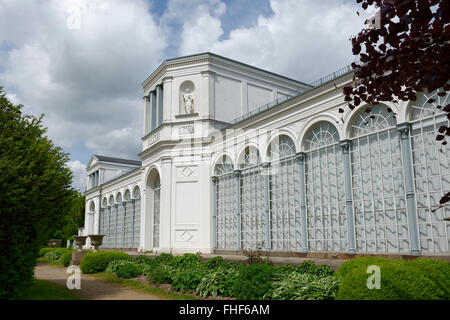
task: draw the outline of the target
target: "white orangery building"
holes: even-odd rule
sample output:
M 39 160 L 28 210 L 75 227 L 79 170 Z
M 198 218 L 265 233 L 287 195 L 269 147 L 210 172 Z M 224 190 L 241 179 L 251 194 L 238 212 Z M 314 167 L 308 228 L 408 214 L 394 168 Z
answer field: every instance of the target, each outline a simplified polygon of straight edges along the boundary
M 450 255 L 450 223 L 443 220 L 450 215 L 450 206 L 440 207 L 439 200 L 450 188 L 450 165 L 449 148 L 436 141 L 437 129 L 448 121 L 440 106 L 448 104 L 450 99 L 433 93 L 420 95 L 415 102 L 388 103 L 371 106 L 363 105 L 353 111 L 348 110 L 341 89 L 352 81 L 353 74 L 348 66 L 312 84 L 304 83 L 210 53 L 203 53 L 164 61 L 143 83 L 144 96 L 141 162 L 94 155 L 87 166 L 86 214 L 84 234 L 105 234 L 103 248 L 174 253 L 191 252 L 207 253 L 260 248 L 264 250 L 302 254 L 319 252 L 356 254 L 363 253 L 426 255 L 432 254 Z M 436 100 L 433 104 L 425 103 L 431 95 Z

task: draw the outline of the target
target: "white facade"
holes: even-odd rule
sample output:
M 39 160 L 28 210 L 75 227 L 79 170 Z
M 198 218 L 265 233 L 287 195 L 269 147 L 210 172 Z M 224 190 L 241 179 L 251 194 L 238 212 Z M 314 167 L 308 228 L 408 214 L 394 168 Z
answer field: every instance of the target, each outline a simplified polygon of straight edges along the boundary
M 450 215 L 450 209 L 446 207 L 436 210 L 440 197 L 450 189 L 450 169 L 448 147 L 435 142 L 436 125 L 446 121 L 434 107 L 448 104 L 447 97 L 439 97 L 435 105 L 424 104 L 421 96 L 416 103 L 387 104 L 373 107 L 371 113 L 364 112 L 366 105 L 352 112 L 347 110 L 341 88 L 351 82 L 353 74 L 343 71 L 331 81 L 312 86 L 209 53 L 164 61 L 143 84 L 144 98 L 143 149 L 139 155 L 143 165 L 133 164 L 116 158 L 114 163 L 100 162 L 101 156 L 94 156 L 87 169 L 87 181 L 85 234 L 100 233 L 107 234 L 106 247 L 133 248 L 143 251 L 211 253 L 216 249 L 231 250 L 261 247 L 272 251 L 375 253 L 449 254 L 450 225 L 442 219 Z M 340 107 L 346 110 L 343 115 L 337 112 Z

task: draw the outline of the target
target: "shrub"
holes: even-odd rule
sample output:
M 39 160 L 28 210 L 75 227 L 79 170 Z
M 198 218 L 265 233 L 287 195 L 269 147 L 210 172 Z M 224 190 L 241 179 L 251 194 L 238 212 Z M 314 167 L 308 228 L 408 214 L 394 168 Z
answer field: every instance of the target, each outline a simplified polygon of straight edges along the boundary
M 52 251 L 57 249 L 61 249 L 59 248 L 41 248 L 39 252 L 39 257 L 43 257 L 47 252 Z
M 68 267 L 69 266 L 72 259 L 72 255 L 73 251 L 72 250 L 68 250 L 62 254 L 60 260 L 61 263 L 66 267 Z
M 172 289 L 176 291 L 186 292 L 195 291 L 200 282 L 206 273 L 206 268 L 197 267 L 195 268 L 190 268 L 186 269 L 182 268 L 176 269 L 175 270 L 172 276 Z
M 137 277 L 140 273 L 139 267 L 135 264 L 129 263 L 130 264 L 126 264 L 119 266 L 115 273 L 118 277 L 123 278 L 127 278 L 125 279 Z
M 102 251 L 100 252 L 95 252 L 89 253 L 83 257 L 80 264 L 82 272 L 87 274 L 105 271 L 111 261 L 118 260 L 127 260 L 131 259 L 130 256 L 123 252 L 115 251 Z
M 236 280 L 239 276 L 239 271 L 231 269 L 227 269 L 223 267 L 219 267 L 211 272 L 205 274 L 205 275 L 201 280 L 197 287 L 196 292 L 200 295 L 204 297 L 211 295 L 215 297 L 220 295 L 221 296 L 231 297 L 234 296 L 233 285 Z
M 174 256 L 171 254 L 166 253 L 162 253 L 156 257 L 155 258 L 156 261 L 160 263 L 169 265 L 172 264 L 173 260 L 174 260 Z
M 206 268 L 212 270 L 210 269 L 215 269 L 222 265 L 224 261 L 222 256 L 217 256 L 212 258 L 211 258 L 206 261 L 205 264 Z
M 105 268 L 105 272 L 111 273 L 115 273 L 119 268 L 120 267 L 126 264 L 132 264 L 133 262 L 129 259 L 123 259 L 119 260 L 114 260 L 108 263 L 107 267 Z
M 66 248 L 56 248 L 58 249 L 47 251 L 44 255 L 44 257 L 52 261 L 59 261 L 62 255 L 67 252 L 71 252 L 71 250 Z
M 144 255 L 139 255 L 134 257 L 133 258 L 133 262 L 141 264 L 150 264 L 154 263 L 155 259 L 152 258 Z
M 174 267 L 163 264 L 159 264 L 153 268 L 148 270 L 147 273 L 148 277 L 147 280 L 156 282 L 157 284 L 165 283 L 169 284 L 172 283 L 172 277 L 175 271 Z
M 445 295 L 444 299 L 450 299 L 450 263 L 442 260 L 432 259 L 419 258 L 409 261 L 408 264 L 416 267 L 426 273 L 427 277 L 431 279 L 436 285 L 440 285 L 443 290 L 445 291 Z
M 322 277 L 309 273 L 303 273 L 292 272 L 283 274 L 281 278 L 272 282 L 272 291 L 264 297 L 276 300 L 332 300 L 336 299 L 339 286 L 339 279 L 335 276 L 328 276 Z
M 171 261 L 171 265 L 172 265 L 178 268 L 194 268 L 200 266 L 201 262 L 200 260 L 201 256 L 197 254 L 185 253 L 187 254 L 185 254 L 181 256 L 177 256 Z
M 398 260 L 383 258 L 365 257 L 363 258 L 356 258 L 348 261 L 343 264 L 338 271 L 338 275 L 342 278 L 338 293 L 338 299 L 345 300 L 403 300 L 407 299 L 418 300 L 440 299 L 449 298 L 446 295 L 447 289 L 444 284 L 433 281 L 433 277 L 428 275 L 428 271 L 419 264 L 427 264 L 427 262 L 418 262 L 414 263 Z M 368 265 L 376 265 L 380 267 L 381 275 L 381 289 L 369 289 L 367 286 L 367 281 L 370 275 L 366 272 Z
M 273 266 L 266 264 L 251 264 L 243 268 L 233 285 L 233 291 L 237 298 L 241 299 L 252 300 L 258 300 L 263 298 L 271 289 L 271 279 L 272 281 L 276 270 Z

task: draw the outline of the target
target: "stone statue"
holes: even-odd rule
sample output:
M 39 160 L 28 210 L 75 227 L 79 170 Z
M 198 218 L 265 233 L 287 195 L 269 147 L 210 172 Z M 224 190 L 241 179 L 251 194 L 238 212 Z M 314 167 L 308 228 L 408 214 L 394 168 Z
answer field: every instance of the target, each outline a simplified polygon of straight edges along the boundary
M 193 112 L 193 96 L 191 94 L 187 93 L 185 94 L 183 94 L 183 98 L 185 105 L 185 112 L 188 113 L 188 114 Z

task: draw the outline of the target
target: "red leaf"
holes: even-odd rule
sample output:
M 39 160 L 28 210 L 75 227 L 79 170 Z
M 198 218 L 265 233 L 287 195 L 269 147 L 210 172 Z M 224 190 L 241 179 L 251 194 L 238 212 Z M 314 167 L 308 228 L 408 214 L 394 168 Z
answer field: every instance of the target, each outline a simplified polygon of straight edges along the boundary
M 440 135 L 440 134 L 436 136 L 436 140 L 439 141 L 443 140 L 445 137 L 444 135 Z
M 368 106 L 365 110 L 366 113 L 370 113 L 371 112 L 371 108 L 369 107 Z
M 344 113 L 344 109 L 340 108 L 338 110 L 339 113 Z

